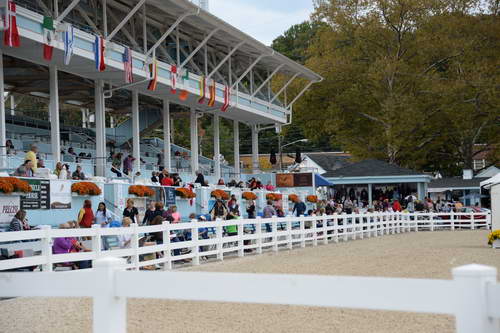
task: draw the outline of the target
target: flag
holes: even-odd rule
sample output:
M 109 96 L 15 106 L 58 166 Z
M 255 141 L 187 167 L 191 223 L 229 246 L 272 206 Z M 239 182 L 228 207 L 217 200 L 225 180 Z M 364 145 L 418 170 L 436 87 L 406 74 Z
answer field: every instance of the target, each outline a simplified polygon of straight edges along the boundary
M 64 63 L 65 65 L 69 65 L 74 51 L 74 29 L 72 25 L 68 23 L 64 23 Z
M 125 47 L 123 55 L 123 60 L 125 76 L 125 82 L 128 83 L 132 83 L 133 81 L 133 73 L 132 56 L 132 52 L 130 48 L 129 47 Z
M 182 77 L 183 82 L 184 84 L 186 80 L 189 80 L 189 71 L 186 69 L 185 68 L 185 72 L 183 76 Z
M 205 103 L 206 95 L 206 80 L 205 76 L 202 76 L 200 82 L 200 96 L 201 96 L 199 100 L 198 101 L 199 104 L 203 104 Z
M 176 89 L 177 71 L 177 66 L 173 65 L 172 64 L 171 69 L 172 85 L 171 92 L 172 94 L 176 94 Z
M 7 13 L 8 15 L 9 0 L 0 0 L 0 31 L 3 31 L 8 30 L 9 26 L 10 26 L 8 17 Z
M 230 88 L 229 86 L 225 86 L 224 93 L 224 103 L 221 109 L 221 111 L 226 112 L 230 106 Z
M 6 13 L 6 21 L 8 21 L 6 25 L 4 25 L 8 27 L 4 34 L 4 45 L 11 47 L 20 47 L 20 41 L 19 34 L 17 26 L 16 13 L 16 5 L 13 0 L 8 0 L 8 9 Z
M 44 16 L 42 26 L 43 39 L 44 43 L 43 54 L 44 59 L 48 61 L 51 61 L 53 53 L 54 42 L 55 38 L 55 30 L 54 25 L 53 18 L 49 16 Z
M 209 107 L 213 107 L 215 105 L 216 95 L 216 84 L 215 80 L 212 80 L 212 83 L 209 88 L 209 92 L 210 96 L 209 98 L 208 105 Z
M 151 79 L 147 89 L 151 91 L 155 91 L 157 87 L 157 77 L 158 79 L 157 73 L 158 75 L 157 68 L 157 61 L 155 57 L 150 65 L 149 63 L 150 77 Z
M 105 60 L 105 40 L 100 36 L 96 35 L 95 38 L 94 46 L 95 60 L 96 70 L 100 72 L 101 72 L 105 71 L 106 67 Z

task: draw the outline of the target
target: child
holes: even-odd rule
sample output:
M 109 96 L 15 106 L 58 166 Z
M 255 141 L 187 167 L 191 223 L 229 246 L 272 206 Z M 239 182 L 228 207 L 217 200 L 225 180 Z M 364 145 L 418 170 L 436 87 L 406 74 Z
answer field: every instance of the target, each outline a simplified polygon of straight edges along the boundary
M 123 248 L 129 248 L 130 246 L 132 234 L 124 234 L 118 236 L 120 243 L 120 247 Z M 129 226 L 133 223 L 132 222 L 131 218 L 127 217 L 124 217 L 122 221 L 122 227 L 131 227 Z

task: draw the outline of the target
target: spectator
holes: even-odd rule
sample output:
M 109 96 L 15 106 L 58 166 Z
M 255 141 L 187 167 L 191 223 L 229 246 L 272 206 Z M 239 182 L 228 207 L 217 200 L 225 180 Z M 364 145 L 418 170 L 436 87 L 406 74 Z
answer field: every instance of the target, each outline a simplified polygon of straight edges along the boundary
M 224 219 L 227 217 L 228 211 L 222 200 L 218 199 L 212 208 L 209 213 L 212 217 L 212 220 L 220 219 Z
M 158 178 L 160 185 L 164 177 L 168 176 L 169 173 L 167 169 L 162 169 L 158 177 Z
M 28 160 L 32 162 L 32 166 L 31 168 L 33 173 L 35 173 L 37 169 L 37 158 L 38 148 L 37 146 L 33 144 L 30 148 L 30 151 L 27 152 L 24 159 L 26 161 Z
M 92 225 L 95 221 L 95 217 L 92 208 L 92 202 L 89 200 L 85 200 L 83 206 L 79 212 L 78 217 L 78 224 L 80 228 L 91 228 Z
M 55 175 L 59 178 L 61 172 L 63 168 L 63 164 L 61 162 L 57 162 L 54 170 L 53 173 Z
M 271 218 L 278 215 L 275 209 L 272 204 L 272 201 L 270 200 L 267 201 L 267 205 L 268 206 L 264 207 L 263 213 L 263 217 L 266 218 Z M 271 224 L 267 223 L 266 222 L 265 227 L 267 232 L 271 232 L 272 230 Z
M 74 237 L 59 237 L 54 239 L 52 250 L 53 254 L 65 254 L 73 252 L 82 252 L 80 251 L 90 252 L 87 248 Z M 73 263 L 65 263 L 62 265 L 72 267 L 72 269 L 85 269 L 91 267 L 91 260 L 86 260 Z M 60 229 L 70 229 L 71 227 L 69 223 L 64 223 L 59 226 Z
M 255 202 L 252 200 L 248 200 L 246 210 L 249 219 L 255 219 L 256 217 L 256 211 Z
M 275 190 L 275 186 L 273 186 L 271 181 L 268 181 L 267 185 L 265 187 L 266 190 L 269 191 L 273 191 Z
M 177 206 L 174 205 L 170 207 L 170 215 L 172 216 L 173 220 L 172 222 L 175 223 L 179 223 L 181 220 L 181 216 L 177 209 Z
M 139 215 L 138 211 L 136 207 L 134 207 L 134 200 L 130 198 L 127 201 L 127 205 L 123 212 L 123 217 L 129 217 L 132 221 L 132 223 L 137 223 L 138 221 L 138 215 Z
M 161 180 L 161 185 L 164 186 L 172 186 L 174 185 L 174 181 L 173 180 L 170 176 L 168 172 L 165 168 L 163 173 L 163 176 Z
M 132 235 L 130 234 L 123 234 L 118 236 L 119 241 L 121 249 L 122 248 L 129 248 L 131 243 Z M 130 218 L 126 217 L 122 219 L 122 227 L 127 228 L 132 224 L 132 220 Z
M 157 184 L 159 183 L 158 174 L 157 172 L 153 171 L 152 174 L 151 181 L 153 184 Z
M 10 140 L 6 140 L 6 145 L 7 155 L 15 154 L 15 148 L 11 140 L 9 139 Z
M 150 240 L 156 242 L 156 244 L 163 244 L 163 232 L 159 231 L 160 232 L 154 232 L 150 234 Z M 159 225 L 163 224 L 164 220 L 163 217 L 159 216 L 157 216 L 151 221 L 150 225 Z
M 227 216 L 227 220 L 233 220 L 238 219 L 240 218 L 239 213 L 239 208 L 237 205 L 232 211 L 231 209 Z M 231 225 L 225 227 L 225 230 L 228 236 L 237 236 L 238 232 L 238 230 L 237 225 Z
M 85 180 L 85 174 L 84 174 L 80 165 L 77 165 L 76 170 L 73 172 L 72 177 L 73 180 Z
M 197 183 L 201 185 L 201 186 L 205 186 L 205 180 L 203 175 L 200 171 L 196 171 L 196 178 L 195 183 Z
M 396 212 L 401 212 L 402 210 L 402 208 L 398 200 L 394 200 L 392 207 L 393 211 Z
M 298 199 L 294 206 L 292 213 L 295 212 L 296 212 L 296 216 L 298 217 L 302 215 L 306 212 L 306 206 L 299 197 Z
M 43 159 L 38 159 L 37 164 L 37 168 L 45 168 L 44 161 Z
M 237 187 L 237 183 L 236 180 L 232 179 L 227 185 L 229 187 Z
M 122 163 L 122 153 L 118 153 L 114 155 L 113 156 L 112 161 L 111 172 L 117 175 L 117 177 L 121 178 L 122 176 L 122 174 L 120 170 L 120 167 Z
M 59 175 L 58 178 L 62 180 L 64 180 L 68 179 L 68 168 L 67 164 L 63 164 L 65 165 L 62 165 L 62 168 L 60 172 L 59 171 Z
M 237 205 L 237 200 L 235 195 L 233 194 L 228 202 L 228 208 L 231 212 Z
M 155 214 L 155 204 L 156 203 L 153 202 L 149 203 L 148 208 L 145 213 L 142 223 L 142 225 L 149 225 L 150 223 L 156 215 Z
M 238 183 L 236 187 L 241 188 L 245 188 L 245 183 L 242 181 L 238 182 Z
M 71 148 L 68 148 L 68 154 L 75 156 L 77 156 L 77 155 L 74 151 L 73 147 L 69 147 Z
M 225 184 L 224 179 L 220 178 L 218 181 L 217 185 L 220 186 L 224 186 Z
M 164 212 L 164 206 L 163 202 L 156 202 L 155 205 L 155 209 L 153 218 L 155 218 L 157 216 L 163 216 Z
M 179 175 L 179 173 L 178 175 L 177 173 L 173 175 L 173 182 L 174 182 L 173 186 L 179 187 L 182 186 L 182 180 Z
M 33 169 L 34 169 L 33 162 L 30 160 L 25 160 L 25 161 L 22 165 L 18 167 L 14 173 L 15 176 L 22 177 L 33 177 L 34 172 Z
M 123 161 L 123 173 L 127 175 L 132 175 L 133 171 L 133 162 L 137 159 L 132 156 L 133 155 L 128 155 Z
M 18 210 L 18 211 L 15 215 L 11 221 L 9 226 L 8 231 L 20 231 L 31 230 L 31 228 L 28 223 L 26 217 L 26 211 L 22 210 Z
M 111 223 L 112 218 L 110 213 L 106 208 L 106 206 L 104 202 L 100 202 L 98 206 L 98 208 L 95 214 L 95 224 L 99 224 L 103 227 L 104 227 Z

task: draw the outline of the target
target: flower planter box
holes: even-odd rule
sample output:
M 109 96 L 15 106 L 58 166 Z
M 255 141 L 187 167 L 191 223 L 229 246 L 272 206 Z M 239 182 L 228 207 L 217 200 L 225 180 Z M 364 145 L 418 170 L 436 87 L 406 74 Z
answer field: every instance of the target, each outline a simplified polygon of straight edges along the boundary
M 493 241 L 492 246 L 492 247 L 496 249 L 500 249 L 500 239 L 497 239 Z

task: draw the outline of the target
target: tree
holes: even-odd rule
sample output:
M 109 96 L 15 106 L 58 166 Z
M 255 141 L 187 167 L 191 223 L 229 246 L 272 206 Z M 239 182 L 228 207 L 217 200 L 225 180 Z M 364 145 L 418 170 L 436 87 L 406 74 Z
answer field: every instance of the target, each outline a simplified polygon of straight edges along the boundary
M 329 137 L 334 144 L 338 142 L 358 159 L 377 158 L 408 167 L 423 169 L 443 168 L 455 173 L 457 163 L 469 167 L 473 157 L 472 148 L 475 143 L 498 143 L 498 86 L 498 55 L 500 51 L 499 16 L 479 13 L 480 6 L 473 1 L 393 0 L 364 1 L 354 0 L 317 0 L 313 19 L 328 23 L 327 27 L 319 28 L 317 37 L 309 47 L 307 65 L 325 78 L 323 82 L 314 86 L 295 106 L 295 118 L 310 138 Z

